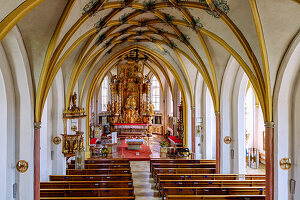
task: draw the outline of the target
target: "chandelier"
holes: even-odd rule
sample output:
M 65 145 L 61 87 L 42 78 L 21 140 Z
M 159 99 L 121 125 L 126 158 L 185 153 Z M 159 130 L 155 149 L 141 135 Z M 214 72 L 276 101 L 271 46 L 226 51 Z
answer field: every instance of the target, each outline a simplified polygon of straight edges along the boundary
M 149 60 L 148 59 L 148 56 L 143 55 L 139 55 L 139 50 L 137 49 L 130 51 L 128 55 L 126 56 L 126 60 L 134 62 L 145 61 Z

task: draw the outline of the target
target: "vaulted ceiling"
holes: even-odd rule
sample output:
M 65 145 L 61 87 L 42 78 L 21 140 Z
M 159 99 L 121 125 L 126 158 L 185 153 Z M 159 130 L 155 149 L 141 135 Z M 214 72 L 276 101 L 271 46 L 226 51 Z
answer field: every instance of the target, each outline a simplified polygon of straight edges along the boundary
M 266 0 L 262 1 L 248 0 L 191 0 L 187 1 L 173 0 L 134 0 L 117 1 L 113 0 L 45 0 L 17 23 L 23 38 L 31 65 L 37 96 L 42 98 L 36 102 L 36 108 L 41 110 L 49 88 L 57 72 L 62 69 L 64 79 L 66 96 L 66 104 L 76 84 L 81 91 L 89 90 L 89 84 L 104 67 L 110 68 L 119 60 L 120 56 L 135 48 L 139 48 L 141 52 L 150 58 L 149 64 L 161 68 L 157 71 L 170 78 L 180 80 L 188 95 L 193 100 L 193 89 L 196 82 L 196 75 L 200 73 L 211 92 L 216 110 L 218 110 L 220 87 L 224 71 L 231 55 L 237 60 L 248 76 L 260 98 L 265 115 L 267 115 L 267 103 L 262 102 L 271 94 L 275 80 L 277 69 L 289 43 L 299 30 L 300 24 L 299 18 L 300 14 L 299 4 L 292 0 Z M 22 1 L 10 1 L 0 0 L 5 2 L 2 13 L 8 13 L 6 9 L 11 10 L 22 3 Z M 35 118 L 40 119 L 40 113 Z M 6 16 L 1 15 L 1 20 Z

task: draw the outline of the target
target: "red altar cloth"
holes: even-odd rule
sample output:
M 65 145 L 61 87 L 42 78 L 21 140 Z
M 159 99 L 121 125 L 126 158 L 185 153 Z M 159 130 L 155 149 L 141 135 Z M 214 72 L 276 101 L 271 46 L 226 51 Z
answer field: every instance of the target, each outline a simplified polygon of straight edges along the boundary
M 93 138 L 90 140 L 90 144 L 96 144 L 96 143 L 98 139 L 97 138 Z
M 118 146 L 118 153 L 123 156 L 123 158 L 129 159 L 131 161 L 148 161 L 150 160 L 150 156 L 152 153 L 152 152 L 149 146 L 143 144 L 141 145 L 142 149 L 138 150 L 129 150 L 127 149 L 128 145 L 125 142 L 125 140 L 121 140 L 121 145 Z M 139 155 L 136 154 L 138 151 Z
M 180 145 L 182 145 L 183 141 L 182 140 L 177 138 L 178 137 L 173 136 L 169 136 L 168 140 L 169 139 L 173 144 Z
M 133 123 L 115 123 L 113 124 L 117 126 L 122 125 L 132 125 L 130 126 L 134 125 L 132 126 L 137 125 L 142 126 L 146 126 L 149 124 L 145 124 Z

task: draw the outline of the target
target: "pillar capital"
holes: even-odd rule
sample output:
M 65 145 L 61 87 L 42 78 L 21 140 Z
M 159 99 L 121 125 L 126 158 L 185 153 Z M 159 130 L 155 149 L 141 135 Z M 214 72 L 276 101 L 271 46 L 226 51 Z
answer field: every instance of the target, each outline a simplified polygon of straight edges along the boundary
M 273 122 L 265 122 L 265 128 L 275 128 L 275 123 Z
M 34 122 L 34 129 L 40 129 L 41 127 L 41 122 Z

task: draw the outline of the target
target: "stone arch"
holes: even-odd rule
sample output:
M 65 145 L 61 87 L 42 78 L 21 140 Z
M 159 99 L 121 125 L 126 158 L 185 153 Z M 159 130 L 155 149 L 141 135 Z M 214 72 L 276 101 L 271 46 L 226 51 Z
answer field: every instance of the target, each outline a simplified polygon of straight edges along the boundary
M 221 118 L 221 142 L 220 146 L 222 150 L 221 151 L 221 162 L 220 160 L 221 168 L 220 166 L 221 173 L 232 173 L 233 163 L 234 161 L 231 156 L 231 150 L 234 150 L 234 142 L 228 145 L 223 142 L 224 137 L 229 136 L 234 140 L 233 133 L 233 124 L 232 115 L 233 115 L 232 111 L 233 91 L 237 73 L 239 69 L 239 65 L 237 61 L 231 56 L 227 64 L 221 84 L 220 110 Z
M 13 199 L 13 193 L 12 186 L 15 182 L 15 169 L 10 166 L 14 166 L 16 162 L 15 157 L 15 105 L 14 86 L 9 64 L 7 60 L 5 52 L 1 44 L 0 45 L 0 62 L 1 60 L 0 69 L 0 111 L 1 109 L 0 118 L 0 125 L 1 129 L 0 134 L 1 139 L 0 144 L 0 152 L 2 160 L 0 164 L 0 178 L 1 182 L 0 189 L 1 195 L 6 199 Z
M 33 199 L 33 175 L 34 169 L 33 154 L 32 154 L 34 146 L 33 136 L 34 130 L 34 95 L 30 67 L 28 59 L 27 54 L 23 41 L 22 37 L 17 27 L 15 27 L 10 31 L 2 42 L 7 58 L 8 62 L 10 66 L 12 76 L 15 95 L 15 113 L 16 117 L 15 124 L 15 155 L 16 161 L 21 160 L 26 160 L 29 164 L 29 168 L 27 172 L 23 174 L 16 173 L 16 182 L 18 186 L 17 189 L 18 197 L 21 197 L 25 199 Z
M 296 137 L 296 130 L 293 129 L 296 123 L 294 120 L 293 111 L 298 108 L 297 104 L 293 100 L 293 98 L 297 97 L 297 92 L 293 90 L 297 88 L 297 77 L 299 80 L 300 58 L 300 33 L 298 33 L 289 47 L 287 51 L 282 60 L 281 65 L 277 74 L 275 86 L 273 94 L 274 114 L 275 129 L 274 136 L 274 144 L 278 144 L 274 146 L 274 191 L 274 195 L 276 199 L 293 199 L 292 195 L 289 196 L 289 180 L 292 175 L 292 170 L 286 171 L 281 170 L 279 163 L 280 159 L 286 157 L 294 158 L 293 145 L 293 138 Z M 297 164 L 293 158 L 293 163 L 294 169 Z M 299 198 L 299 192 L 294 198 Z M 296 186 L 298 189 L 300 180 L 298 180 L 298 187 Z
M 204 135 L 203 134 L 204 127 L 203 121 L 204 117 L 204 113 L 205 109 L 203 107 L 204 104 L 203 90 L 205 83 L 200 73 L 198 72 L 196 77 L 194 90 L 195 98 L 195 123 L 196 127 L 195 142 L 195 148 L 196 158 L 198 159 L 202 159 L 204 155 L 203 154 L 205 146 L 205 140 L 203 140 Z M 198 134 L 197 131 L 198 127 L 200 132 Z

